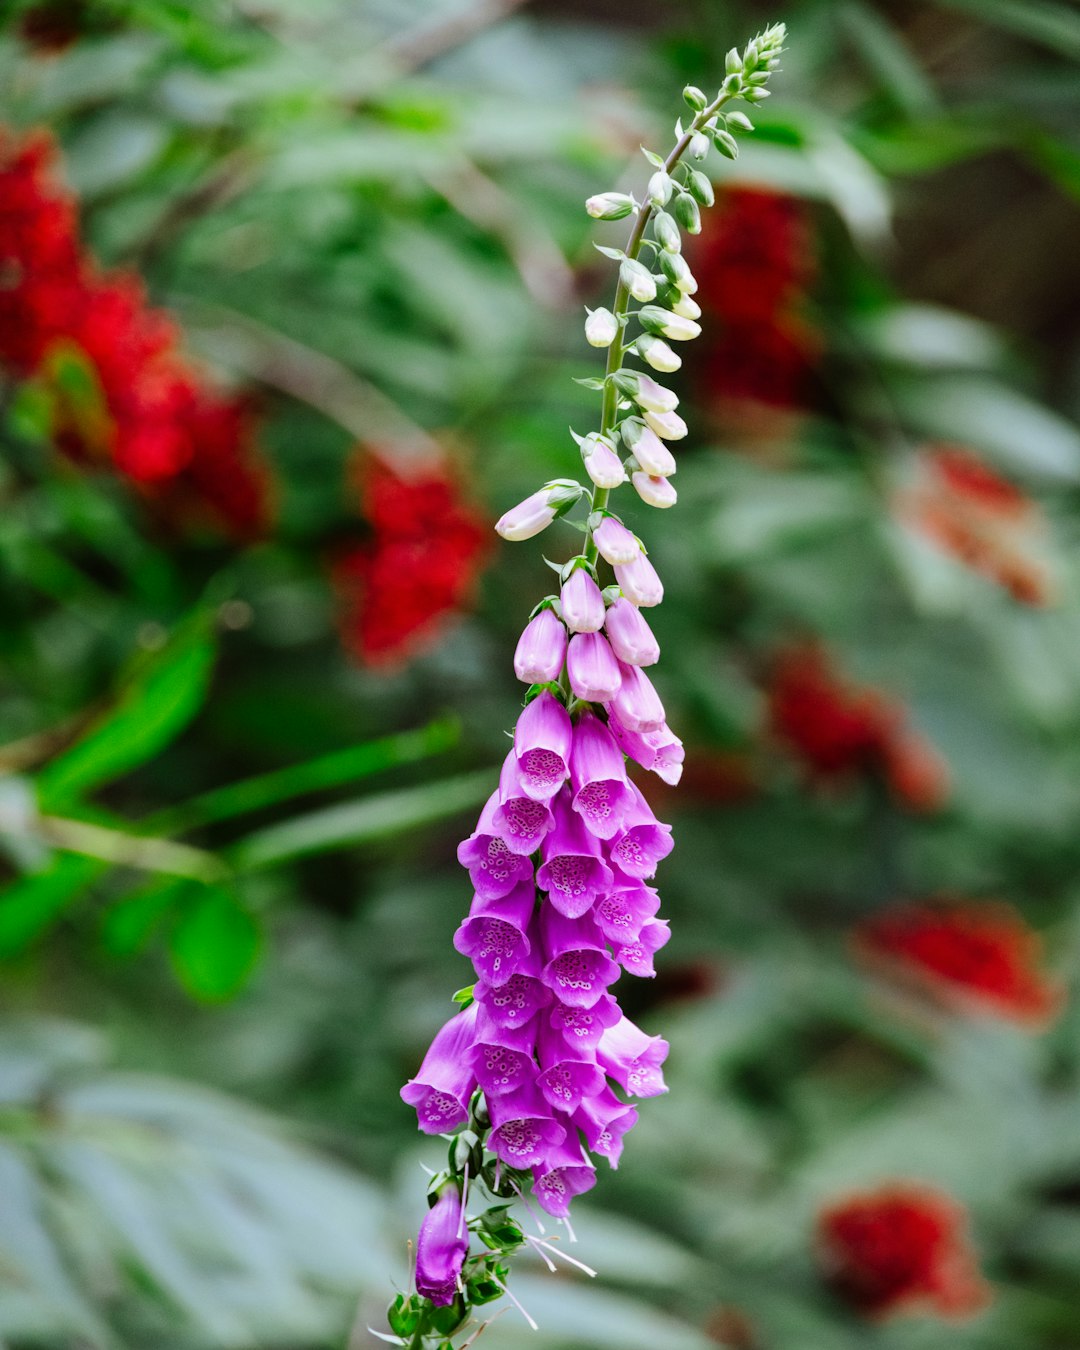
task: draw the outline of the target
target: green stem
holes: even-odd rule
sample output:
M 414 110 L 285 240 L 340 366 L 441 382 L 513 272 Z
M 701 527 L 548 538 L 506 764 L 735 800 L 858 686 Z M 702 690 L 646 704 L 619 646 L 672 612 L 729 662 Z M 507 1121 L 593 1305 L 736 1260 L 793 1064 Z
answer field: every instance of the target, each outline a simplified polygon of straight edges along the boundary
M 211 853 L 191 846 L 161 839 L 140 837 L 89 822 L 46 815 L 39 820 L 41 837 L 56 848 L 120 866 L 181 877 L 209 884 L 222 881 L 230 875 L 230 869 Z
M 600 431 L 600 435 L 609 435 L 615 426 L 618 409 L 619 393 L 611 378 L 621 369 L 626 347 L 623 338 L 623 327 L 620 322 L 616 335 L 607 351 Z M 663 165 L 664 172 L 670 174 L 681 160 L 694 136 L 735 94 L 723 92 L 715 101 L 697 114 L 669 154 Z M 647 226 L 654 210 L 652 202 L 646 202 L 639 211 L 624 251 L 627 259 L 637 260 L 643 243 Z M 629 290 L 620 278 L 613 302 L 613 312 L 617 321 L 627 316 Z M 594 487 L 590 497 L 590 514 L 606 509 L 612 489 Z M 587 523 L 584 555 L 590 564 L 596 565 L 598 554 L 591 525 Z

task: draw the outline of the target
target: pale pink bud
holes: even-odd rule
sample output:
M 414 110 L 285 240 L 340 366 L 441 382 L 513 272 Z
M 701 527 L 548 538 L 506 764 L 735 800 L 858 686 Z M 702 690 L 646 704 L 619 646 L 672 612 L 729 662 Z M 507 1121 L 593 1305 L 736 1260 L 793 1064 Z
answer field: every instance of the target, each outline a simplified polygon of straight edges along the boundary
M 587 341 L 592 347 L 603 348 L 608 347 L 617 335 L 619 330 L 619 325 L 615 316 L 607 308 L 599 308 L 590 312 L 585 323 L 585 333 Z
M 591 481 L 598 487 L 605 489 L 611 489 L 619 486 L 627 480 L 626 471 L 618 455 L 608 443 L 594 433 L 584 439 L 582 446 L 585 469 Z
M 605 618 L 605 630 L 612 649 L 620 661 L 633 666 L 646 666 L 654 664 L 659 658 L 660 649 L 651 629 L 639 610 L 624 597 L 620 597 L 608 608 Z
M 632 476 L 632 483 L 642 501 L 655 508 L 664 509 L 674 506 L 677 500 L 677 492 L 665 476 L 652 475 L 642 472 L 635 472 Z
M 576 633 L 570 640 L 567 656 L 567 670 L 571 688 L 576 697 L 585 701 L 605 703 L 615 698 L 622 684 L 622 677 L 619 665 L 606 638 L 600 632 Z
M 682 364 L 682 360 L 664 340 L 651 335 L 647 335 L 637 339 L 636 348 L 642 358 L 654 369 L 664 373 L 670 373 L 678 370 Z
M 679 404 L 678 396 L 671 390 L 661 385 L 647 375 L 639 375 L 637 382 L 637 387 L 634 398 L 638 405 L 648 412 L 657 413 L 672 413 Z
M 676 461 L 669 449 L 648 426 L 642 426 L 633 445 L 633 453 L 640 466 L 647 474 L 666 477 L 676 472 Z
M 514 668 L 517 678 L 528 684 L 543 683 L 558 679 L 561 673 L 567 644 L 566 629 L 551 607 L 543 609 L 529 622 L 518 641 L 514 659 Z
M 616 579 L 625 597 L 633 604 L 640 607 L 651 607 L 660 604 L 663 598 L 663 586 L 655 569 L 644 553 L 639 553 L 637 557 L 628 564 L 618 565 L 614 568 Z
M 648 427 L 660 437 L 666 440 L 676 440 L 684 438 L 688 431 L 687 424 L 676 412 L 655 413 L 647 409 L 644 414 L 644 420 Z
M 560 602 L 563 620 L 570 632 L 597 632 L 603 627 L 605 610 L 603 597 L 595 580 L 585 568 L 577 567 L 561 587 Z
M 619 670 L 623 679 L 612 701 L 612 709 L 620 724 L 631 731 L 641 733 L 655 731 L 664 725 L 666 716 L 662 702 L 650 679 L 640 668 L 620 663 Z
M 525 499 L 501 517 L 495 526 L 496 532 L 506 540 L 515 542 L 526 540 L 540 533 L 555 519 L 556 511 L 550 500 L 551 488 L 543 488 Z
M 600 555 L 612 566 L 625 564 L 633 561 L 640 551 L 640 546 L 635 536 L 620 520 L 611 516 L 605 516 L 593 532 L 593 538 Z

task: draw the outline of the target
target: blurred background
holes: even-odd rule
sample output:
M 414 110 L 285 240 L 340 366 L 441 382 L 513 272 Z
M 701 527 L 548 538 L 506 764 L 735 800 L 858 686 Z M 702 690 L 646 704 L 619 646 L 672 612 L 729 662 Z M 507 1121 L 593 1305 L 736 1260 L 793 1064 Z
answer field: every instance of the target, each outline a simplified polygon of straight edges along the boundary
M 672 515 L 633 513 L 666 583 L 657 684 L 688 751 L 682 786 L 648 793 L 679 842 L 659 879 L 673 934 L 655 981 L 626 992 L 632 1016 L 670 1039 L 669 1096 L 646 1103 L 621 1165 L 581 1206 L 578 1255 L 601 1271 L 596 1283 L 521 1263 L 514 1287 L 542 1330 L 507 1312 L 484 1344 L 639 1350 L 1076 1350 L 1080 1345 L 1080 1013 L 1069 995 L 1080 967 L 1080 12 L 1062 0 L 786 0 L 786 4 L 476 0 L 8 0 L 0 40 L 0 1340 L 6 1345 L 127 1350 L 372 1345 L 424 1203 L 421 1163 L 439 1164 L 397 1094 L 470 969 L 450 943 L 470 893 L 453 855 L 489 790 L 522 694 L 510 668 L 514 640 L 574 536 L 502 546 L 490 522 L 546 478 L 578 472 L 568 428 L 596 425 L 582 306 L 608 303 L 612 271 L 591 246 L 623 237 L 582 210 L 592 191 L 642 189 L 641 143 L 666 150 L 684 82 L 716 88 L 727 48 L 784 19 L 791 50 L 736 164 L 713 165 L 718 199 L 691 251 L 706 328 L 676 380 L 690 426 Z

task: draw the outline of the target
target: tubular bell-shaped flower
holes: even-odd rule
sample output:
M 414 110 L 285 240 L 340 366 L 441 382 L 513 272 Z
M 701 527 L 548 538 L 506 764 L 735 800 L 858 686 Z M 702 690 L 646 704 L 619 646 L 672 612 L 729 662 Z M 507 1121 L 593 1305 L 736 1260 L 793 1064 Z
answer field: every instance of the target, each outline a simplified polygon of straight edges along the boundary
M 572 919 L 552 907 L 542 910 L 540 925 L 544 951 L 548 958 L 541 977 L 561 1002 L 572 1007 L 591 1008 L 604 996 L 608 987 L 620 978 L 620 968 L 608 955 L 602 932 L 587 918 Z
M 631 1096 L 651 1097 L 668 1092 L 661 1069 L 669 1050 L 668 1043 L 660 1036 L 650 1037 L 624 1016 L 617 1024 L 604 1033 L 597 1050 L 598 1061 L 609 1075 Z
M 401 1099 L 417 1109 L 420 1130 L 435 1135 L 456 1128 L 466 1122 L 468 1101 L 475 1087 L 475 1076 L 466 1059 L 466 1054 L 474 1039 L 478 1008 L 474 1005 L 450 1018 L 433 1040 L 416 1076 L 401 1089 Z
M 449 1180 L 439 1189 L 436 1201 L 422 1223 L 417 1241 L 416 1270 L 416 1286 L 419 1293 L 430 1299 L 436 1307 L 449 1305 L 457 1294 L 462 1269 L 469 1245 L 467 1234 L 462 1218 L 462 1195 L 456 1180 Z
M 612 871 L 602 859 L 599 841 L 588 829 L 580 814 L 572 808 L 568 792 L 563 791 L 555 801 L 556 828 L 545 839 L 541 848 L 542 863 L 536 874 L 537 885 L 546 892 L 551 906 L 569 919 L 577 919 L 589 910 L 597 897 L 613 884 Z
M 568 764 L 572 740 L 572 724 L 565 707 L 546 689 L 530 702 L 519 716 L 514 737 L 514 747 L 517 757 L 521 786 L 526 795 L 538 800 L 548 800 L 558 791 L 568 776 Z
M 651 629 L 639 610 L 624 597 L 618 597 L 608 608 L 605 618 L 605 632 L 614 653 L 618 660 L 628 665 L 643 667 L 653 665 L 659 660 L 660 649 Z
M 592 713 L 583 713 L 575 727 L 570 763 L 570 777 L 573 796 L 572 805 L 592 834 L 602 839 L 610 839 L 619 829 L 634 799 L 627 777 L 624 757 L 608 728 Z
M 533 908 L 535 893 L 530 874 L 529 879 L 520 883 L 504 897 L 486 899 L 478 895 L 470 908 L 470 914 L 461 924 L 454 936 L 454 948 L 471 960 L 478 974 L 492 986 L 503 985 L 522 969 L 532 947 L 527 932 Z
M 509 848 L 494 819 L 500 804 L 498 791 L 487 802 L 482 812 L 476 829 L 470 837 L 459 845 L 457 853 L 458 861 L 467 869 L 477 894 L 489 899 L 503 897 L 521 881 L 532 877 L 532 867 L 527 857 L 520 856 Z
M 607 639 L 600 632 L 576 633 L 569 645 L 567 657 L 567 673 L 572 692 L 579 699 L 586 702 L 606 703 L 615 698 L 622 684 L 622 677 L 619 665 Z
M 564 662 L 567 640 L 565 627 L 553 610 L 549 607 L 541 610 L 527 625 L 518 642 L 514 659 L 514 667 L 517 678 L 528 684 L 545 683 L 558 679 Z
M 513 853 L 523 856 L 532 854 L 552 827 L 554 822 L 549 803 L 535 798 L 525 792 L 516 752 L 510 751 L 501 770 L 497 805 L 491 815 L 491 824 L 508 849 Z

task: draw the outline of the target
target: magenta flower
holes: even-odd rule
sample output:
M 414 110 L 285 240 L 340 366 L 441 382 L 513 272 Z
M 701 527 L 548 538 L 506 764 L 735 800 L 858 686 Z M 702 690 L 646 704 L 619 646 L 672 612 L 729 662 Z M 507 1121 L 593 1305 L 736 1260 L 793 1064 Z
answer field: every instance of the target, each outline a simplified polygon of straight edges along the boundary
M 605 631 L 613 652 L 620 662 L 633 666 L 650 666 L 658 661 L 660 653 L 659 646 L 648 624 L 639 610 L 624 597 L 619 597 L 607 610 L 605 620 Z
M 555 828 L 544 840 L 541 849 L 542 864 L 537 871 L 536 883 L 547 895 L 550 905 L 544 906 L 542 914 L 552 908 L 560 915 L 574 920 L 587 912 L 596 898 L 613 884 L 613 874 L 601 856 L 599 842 L 571 806 L 568 793 L 561 793 L 554 803 L 556 822 Z
M 602 1093 L 584 1099 L 573 1115 L 572 1122 L 582 1133 L 587 1148 L 606 1158 L 612 1168 L 616 1170 L 623 1148 L 623 1136 L 637 1123 L 638 1115 L 637 1109 L 619 1100 L 611 1088 L 605 1088 Z
M 639 882 L 620 886 L 601 897 L 594 906 L 592 916 L 606 939 L 615 950 L 635 942 L 645 924 L 655 916 L 658 911 L 660 902 L 659 895 L 654 889 Z
M 563 1036 L 549 1026 L 541 1026 L 536 1044 L 541 1071 L 536 1081 L 545 1099 L 553 1108 L 566 1113 L 575 1111 L 584 1097 L 595 1095 L 603 1090 L 606 1084 L 605 1076 L 592 1055 L 581 1059 L 567 1044 Z
M 577 698 L 587 702 L 607 703 L 615 698 L 622 684 L 622 677 L 619 665 L 607 640 L 601 632 L 576 633 L 570 640 L 567 657 L 567 670 L 572 691 Z
M 615 566 L 614 570 L 615 576 L 624 596 L 633 604 L 640 607 L 652 607 L 660 604 L 663 598 L 663 586 L 655 569 L 644 553 L 639 553 L 636 558 L 629 563 Z
M 594 531 L 593 538 L 600 556 L 611 566 L 624 565 L 632 562 L 642 550 L 637 538 L 617 517 L 604 516 Z
M 605 609 L 603 597 L 592 575 L 583 567 L 576 567 L 561 588 L 560 603 L 564 623 L 571 633 L 590 633 L 598 631 L 603 626 Z
M 566 649 L 567 637 L 565 627 L 553 610 L 549 606 L 536 614 L 523 631 L 517 645 L 514 658 L 514 668 L 517 678 L 528 684 L 551 682 L 558 679 L 562 669 Z
M 572 740 L 572 724 L 565 707 L 546 689 L 527 705 L 519 716 L 515 730 L 514 741 L 521 786 L 526 795 L 544 801 L 554 796 L 568 776 L 568 764 Z
M 602 839 L 610 839 L 619 829 L 634 799 L 627 779 L 624 756 L 607 727 L 592 713 L 582 713 L 575 727 L 570 762 L 570 773 L 573 809 L 578 813 L 592 834 Z
M 527 933 L 535 899 L 535 889 L 531 879 L 518 885 L 504 897 L 491 898 L 475 897 L 468 916 L 459 927 L 454 936 L 454 948 L 471 960 L 478 975 L 489 984 L 497 987 L 506 983 L 523 968 L 532 948 Z
M 657 730 L 664 725 L 666 717 L 664 707 L 649 677 L 638 667 L 620 663 L 619 668 L 623 680 L 611 703 L 612 713 L 621 725 L 629 730 L 642 733 Z
M 487 1146 L 507 1164 L 516 1168 L 525 1169 L 542 1164 L 551 1149 L 566 1138 L 566 1126 L 555 1119 L 539 1091 L 533 1086 L 508 1095 L 493 1097 L 487 1106 L 493 1128 Z
M 640 978 L 651 978 L 655 976 L 653 960 L 655 953 L 663 947 L 670 939 L 670 929 L 667 921 L 652 919 L 643 925 L 638 935 L 633 940 L 614 949 L 615 960 L 629 973 Z
M 479 1009 L 474 1005 L 454 1015 L 436 1035 L 416 1075 L 401 1090 L 400 1095 L 405 1102 L 417 1109 L 420 1129 L 429 1135 L 455 1130 L 468 1119 L 468 1103 L 476 1086 L 475 1077 L 466 1057 L 475 1037 L 475 1027 Z
M 482 980 L 474 986 L 474 996 L 494 1023 L 507 1027 L 523 1026 L 533 1018 L 539 1010 L 550 1005 L 553 997 L 550 991 L 539 978 L 541 967 L 539 955 L 534 948 L 524 960 L 522 967 L 503 984 L 495 985 Z
M 650 1037 L 627 1018 L 622 1017 L 616 1025 L 604 1032 L 598 1047 L 597 1059 L 608 1075 L 631 1096 L 650 1097 L 664 1094 L 667 1090 L 660 1068 L 668 1056 L 669 1044 L 660 1036 Z
M 462 1212 L 462 1198 L 456 1181 L 449 1181 L 440 1188 L 435 1204 L 429 1210 L 420 1228 L 416 1252 L 416 1288 L 418 1293 L 431 1300 L 437 1308 L 452 1303 L 458 1291 L 461 1273 L 468 1251 L 469 1243 Z
M 514 887 L 532 876 L 532 865 L 527 857 L 519 856 L 510 849 L 494 821 L 495 814 L 499 806 L 499 795 L 496 791 L 483 808 L 476 830 L 458 846 L 457 853 L 458 860 L 468 871 L 476 893 L 487 899 L 503 897 Z
M 574 1197 L 591 1189 L 596 1183 L 595 1169 L 584 1153 L 576 1138 L 564 1142 L 550 1149 L 544 1160 L 533 1168 L 535 1197 L 544 1210 L 555 1217 L 564 1218 L 568 1216 L 570 1202 Z
M 488 1100 L 517 1091 L 534 1083 L 538 1072 L 534 1057 L 535 1037 L 531 1024 L 520 1027 L 502 1027 L 482 1010 L 478 1019 L 476 1040 L 468 1054 L 479 1085 Z
M 604 1032 L 616 1024 L 622 1015 L 616 999 L 608 994 L 604 994 L 590 1007 L 572 1006 L 555 1000 L 548 1015 L 551 1027 L 560 1034 L 569 1045 L 580 1053 L 586 1051 L 594 1052 Z
M 521 856 L 527 856 L 535 852 L 542 840 L 553 827 L 554 818 L 547 802 L 534 798 L 524 790 L 517 754 L 511 749 L 501 770 L 498 796 L 499 800 L 491 819 L 492 827 L 510 851 Z
M 624 830 L 615 838 L 608 854 L 613 865 L 629 878 L 648 879 L 655 875 L 656 867 L 672 851 L 671 826 L 658 822 L 639 790 L 631 784 L 636 803 L 627 814 Z
M 608 955 L 600 929 L 588 918 L 570 919 L 552 907 L 546 907 L 541 911 L 540 922 L 544 951 L 548 958 L 540 976 L 562 1003 L 582 1008 L 592 1008 L 604 995 L 608 987 L 620 977 L 620 968 Z
M 621 725 L 613 715 L 609 721 L 609 727 L 623 752 L 646 770 L 654 772 L 664 781 L 671 785 L 676 785 L 681 777 L 684 755 L 683 742 L 665 725 L 655 731 L 646 733 L 633 732 Z

